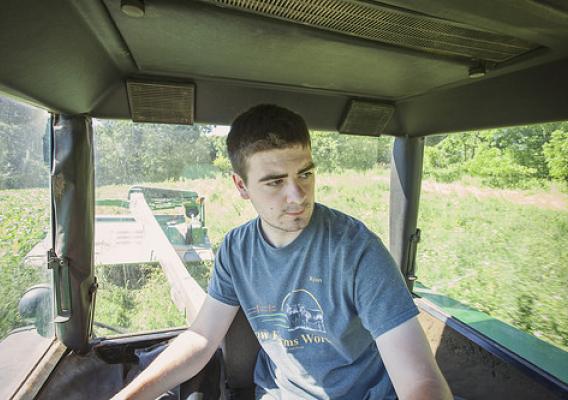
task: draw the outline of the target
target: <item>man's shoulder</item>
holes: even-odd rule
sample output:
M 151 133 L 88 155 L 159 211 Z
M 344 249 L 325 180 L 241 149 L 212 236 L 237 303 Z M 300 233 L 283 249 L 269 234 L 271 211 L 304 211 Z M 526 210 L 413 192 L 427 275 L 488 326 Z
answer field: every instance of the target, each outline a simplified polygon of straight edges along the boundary
M 318 214 L 321 222 L 329 229 L 334 231 L 339 230 L 343 232 L 366 234 L 374 235 L 366 226 L 362 221 L 346 213 L 319 203 L 317 203 L 316 206 L 318 210 Z
M 252 235 L 256 234 L 257 230 L 257 221 L 258 217 L 248 221 L 236 227 L 231 229 L 225 236 L 224 241 L 238 240 L 242 240 L 248 238 Z
M 319 225 L 325 236 L 329 238 L 334 243 L 333 247 L 338 246 L 342 248 L 357 248 L 364 247 L 369 244 L 375 244 L 381 242 L 380 238 L 373 232 L 360 220 L 350 215 L 336 209 L 331 208 L 321 204 L 318 204 Z

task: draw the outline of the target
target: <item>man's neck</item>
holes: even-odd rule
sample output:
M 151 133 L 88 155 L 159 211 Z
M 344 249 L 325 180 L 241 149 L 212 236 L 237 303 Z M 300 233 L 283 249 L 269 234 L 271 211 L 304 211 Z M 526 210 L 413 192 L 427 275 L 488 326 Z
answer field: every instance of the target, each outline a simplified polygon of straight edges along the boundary
M 297 231 L 289 232 L 273 227 L 261 218 L 260 221 L 260 225 L 261 231 L 265 240 L 272 246 L 276 248 L 281 248 L 286 246 L 294 241 L 302 232 L 305 228 Z

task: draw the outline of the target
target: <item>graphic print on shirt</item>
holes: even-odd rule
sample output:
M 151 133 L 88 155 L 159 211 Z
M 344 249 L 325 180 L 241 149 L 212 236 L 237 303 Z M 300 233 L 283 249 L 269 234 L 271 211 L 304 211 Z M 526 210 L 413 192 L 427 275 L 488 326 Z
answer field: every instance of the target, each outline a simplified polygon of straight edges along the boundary
M 256 328 L 255 333 L 259 340 L 280 340 L 285 347 L 290 348 L 312 344 L 328 343 L 324 321 L 324 313 L 320 304 L 314 295 L 306 289 L 294 289 L 284 297 L 279 305 L 257 305 L 247 310 L 250 319 L 255 321 Z
M 316 298 L 308 291 L 304 289 L 299 289 L 291 292 L 286 296 L 282 302 L 281 310 L 285 312 L 288 322 L 288 329 L 291 330 L 303 329 L 325 333 L 323 316 L 324 318 L 323 311 Z

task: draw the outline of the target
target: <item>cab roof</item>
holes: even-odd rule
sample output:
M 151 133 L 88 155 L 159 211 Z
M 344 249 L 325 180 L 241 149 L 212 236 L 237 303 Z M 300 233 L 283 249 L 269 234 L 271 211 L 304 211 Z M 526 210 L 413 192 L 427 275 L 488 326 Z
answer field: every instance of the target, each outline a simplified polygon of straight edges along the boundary
M 311 129 L 334 130 L 372 135 L 416 136 L 568 119 L 568 4 L 562 0 L 452 0 L 420 1 L 386 0 L 378 1 L 324 0 L 81 0 L 27 1 L 11 0 L 3 2 L 0 14 L 0 91 L 55 112 L 88 115 L 99 118 L 160 120 L 160 112 L 184 103 L 182 123 L 229 124 L 238 113 L 257 103 L 277 103 L 303 114 Z

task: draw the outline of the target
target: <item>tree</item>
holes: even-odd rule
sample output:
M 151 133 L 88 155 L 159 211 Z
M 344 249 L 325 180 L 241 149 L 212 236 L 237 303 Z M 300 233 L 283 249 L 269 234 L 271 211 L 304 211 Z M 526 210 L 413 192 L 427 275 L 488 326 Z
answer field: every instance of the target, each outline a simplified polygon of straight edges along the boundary
M 0 145 L 0 189 L 9 189 L 47 186 L 49 174 L 47 166 L 43 162 L 43 136 L 45 132 L 47 120 L 47 115 L 45 111 L 12 101 L 4 97 L 0 97 Z
M 327 172 L 332 172 L 345 169 L 362 170 L 369 169 L 378 164 L 386 164 L 390 162 L 390 154 L 392 146 L 392 138 L 388 137 L 370 137 L 341 134 L 337 132 L 325 132 L 315 131 L 311 133 L 312 149 L 313 158 L 320 171 Z
M 509 149 L 502 150 L 495 147 L 483 146 L 475 157 L 470 160 L 464 166 L 465 171 L 471 175 L 481 177 L 484 184 L 494 187 L 524 187 L 527 180 L 535 175 L 535 169 L 521 165 L 516 162 L 513 152 Z
M 545 124 L 520 126 L 496 129 L 491 139 L 492 147 L 509 151 L 516 164 L 529 168 L 534 171 L 534 177 L 545 179 L 549 177 L 548 165 L 547 165 L 543 151 L 543 147 L 550 139 L 553 125 Z
M 544 150 L 543 150 L 546 161 L 549 168 L 551 177 L 568 183 L 568 130 L 555 130 L 551 135 L 550 141 L 544 145 Z
M 458 179 L 465 174 L 482 177 L 483 182 L 492 186 L 505 187 L 524 187 L 538 179 L 563 179 L 563 167 L 565 162 L 562 144 L 566 140 L 561 133 L 556 134 L 555 144 L 550 145 L 554 131 L 568 132 L 568 122 L 554 123 L 504 128 L 447 136 L 438 142 L 427 141 L 435 145 L 426 147 L 424 171 L 426 176 L 431 176 L 438 180 L 450 182 Z M 548 156 L 544 151 L 548 148 Z M 554 173 L 549 170 L 554 167 Z
M 339 167 L 339 158 L 338 133 L 330 132 L 324 132 L 316 131 L 311 133 L 312 153 L 314 161 L 317 166 L 319 171 L 326 172 L 336 171 Z
M 153 182 L 168 180 L 177 180 L 182 176 L 186 168 L 191 165 L 212 163 L 212 145 L 206 134 L 211 130 L 206 126 L 165 125 L 157 124 L 134 124 L 128 121 L 107 121 L 97 121 L 95 137 L 96 141 L 97 181 L 98 185 L 107 184 Z

